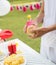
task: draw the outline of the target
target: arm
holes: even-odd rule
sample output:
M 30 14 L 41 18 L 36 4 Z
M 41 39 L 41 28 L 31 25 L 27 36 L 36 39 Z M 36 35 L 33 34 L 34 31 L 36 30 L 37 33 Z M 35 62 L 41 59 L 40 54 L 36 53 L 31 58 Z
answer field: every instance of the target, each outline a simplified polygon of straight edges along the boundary
M 31 36 L 31 38 L 35 38 L 40 37 L 45 34 L 52 31 L 56 30 L 56 24 L 52 25 L 48 27 L 44 28 L 43 27 L 37 28 L 32 31 L 32 33 L 36 33 L 35 34 L 34 36 Z
M 56 30 L 56 24 L 52 25 L 46 28 L 48 29 L 47 32 L 52 32 L 50 31 Z
M 44 0 L 42 0 L 42 5 L 39 13 L 34 20 L 35 24 L 36 23 L 42 22 L 42 21 L 44 17 Z
M 45 34 L 52 31 L 56 30 L 56 24 L 46 27 L 42 27 L 34 29 L 31 30 L 32 33 L 36 33 L 32 36 L 29 37 L 34 38 L 40 37 Z M 44 3 L 43 1 L 42 5 L 39 15 L 37 16 L 34 22 L 41 22 L 44 16 L 44 9 L 43 5 L 44 7 Z
M 42 22 L 44 15 L 44 0 L 42 0 L 42 5 L 39 13 L 33 21 L 33 24 L 37 25 L 39 22 Z M 27 27 L 25 24 L 24 29 L 25 34 L 26 33 Z

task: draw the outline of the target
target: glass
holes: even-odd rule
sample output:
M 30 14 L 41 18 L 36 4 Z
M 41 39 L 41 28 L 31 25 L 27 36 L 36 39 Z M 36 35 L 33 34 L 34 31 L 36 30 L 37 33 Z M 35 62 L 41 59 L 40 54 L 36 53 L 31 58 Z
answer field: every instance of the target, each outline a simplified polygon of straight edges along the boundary
M 17 49 L 16 48 L 16 44 L 14 43 L 12 43 L 8 45 L 8 47 L 9 55 L 14 54 L 16 54 Z

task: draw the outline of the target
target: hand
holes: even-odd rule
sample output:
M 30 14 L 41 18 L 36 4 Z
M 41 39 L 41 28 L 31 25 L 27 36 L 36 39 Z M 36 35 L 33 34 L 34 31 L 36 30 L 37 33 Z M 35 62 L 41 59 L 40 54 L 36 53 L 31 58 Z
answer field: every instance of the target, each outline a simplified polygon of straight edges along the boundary
M 27 29 L 28 27 L 32 28 L 33 25 L 34 27 L 33 28 L 37 27 L 37 24 L 33 22 L 29 22 L 30 23 L 32 24 L 30 26 L 29 24 L 28 26 L 28 21 L 24 27 L 24 29 L 23 29 L 25 33 L 27 33 Z
M 41 37 L 42 36 L 48 32 L 48 28 L 45 28 L 42 27 L 38 28 L 36 31 L 35 29 L 36 35 L 37 37 Z
M 48 32 L 48 28 L 45 28 L 41 27 L 33 30 L 31 30 L 32 33 L 36 33 L 32 36 L 30 36 L 30 38 L 34 38 L 32 39 L 39 37 L 40 37 L 46 33 Z
M 34 38 L 41 37 L 43 35 L 54 30 L 56 30 L 56 24 L 55 24 L 53 25 L 52 25 L 46 28 L 41 27 L 36 29 L 31 30 L 32 33 L 35 33 L 35 35 L 29 37 Z

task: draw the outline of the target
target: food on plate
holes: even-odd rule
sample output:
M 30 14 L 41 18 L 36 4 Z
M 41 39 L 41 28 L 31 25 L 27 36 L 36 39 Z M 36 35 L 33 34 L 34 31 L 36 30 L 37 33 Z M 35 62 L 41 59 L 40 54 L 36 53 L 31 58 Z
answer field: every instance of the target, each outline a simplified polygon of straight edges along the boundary
M 24 57 L 16 54 L 13 54 L 4 59 L 4 65 L 19 65 L 24 63 L 25 62 Z
M 19 56 L 18 58 L 19 64 L 25 63 L 24 62 L 24 57 L 23 56 Z

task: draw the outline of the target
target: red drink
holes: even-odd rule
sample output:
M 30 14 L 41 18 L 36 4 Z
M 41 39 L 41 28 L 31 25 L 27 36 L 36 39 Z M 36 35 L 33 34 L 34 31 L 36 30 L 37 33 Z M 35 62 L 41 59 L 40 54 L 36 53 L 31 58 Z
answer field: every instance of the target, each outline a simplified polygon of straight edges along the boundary
M 12 44 L 13 53 L 16 53 L 16 44 Z
M 8 50 L 10 54 L 13 52 L 12 48 L 12 44 L 11 44 L 9 45 L 8 46 Z
M 16 44 L 12 43 L 9 45 L 8 46 L 9 55 L 14 54 L 16 54 L 16 49 L 17 51 L 16 46 Z

